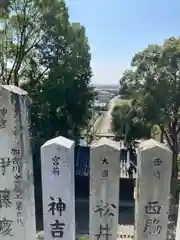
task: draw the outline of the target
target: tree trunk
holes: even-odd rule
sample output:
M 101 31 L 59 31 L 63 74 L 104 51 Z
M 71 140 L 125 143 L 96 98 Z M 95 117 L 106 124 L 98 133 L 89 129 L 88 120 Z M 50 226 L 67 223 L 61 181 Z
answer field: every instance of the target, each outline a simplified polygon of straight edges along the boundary
M 174 199 L 174 200 L 178 200 L 177 184 L 178 173 L 177 158 L 178 155 L 177 152 L 173 151 L 172 162 L 172 170 L 171 185 L 171 193 Z
M 163 143 L 164 137 L 163 131 L 161 131 L 160 136 L 160 142 Z
M 171 184 L 171 191 L 170 204 L 169 221 L 170 219 L 168 226 L 169 224 L 168 228 L 172 230 L 176 225 L 177 221 L 177 216 L 178 210 L 177 206 L 178 206 L 178 168 L 177 160 L 179 147 L 178 146 L 178 138 L 176 130 L 176 126 L 174 124 L 173 128 L 169 127 L 168 132 L 165 130 L 163 126 L 160 126 L 161 129 L 164 134 L 164 135 L 173 154 L 172 155 L 172 165 Z M 169 133 L 171 134 L 168 134 Z
M 172 170 L 171 185 L 171 189 L 170 206 L 170 211 L 169 215 L 170 225 L 172 224 L 172 226 L 176 226 L 177 222 L 178 207 L 178 181 L 177 179 L 178 175 L 177 158 L 177 152 L 173 151 L 172 162 Z

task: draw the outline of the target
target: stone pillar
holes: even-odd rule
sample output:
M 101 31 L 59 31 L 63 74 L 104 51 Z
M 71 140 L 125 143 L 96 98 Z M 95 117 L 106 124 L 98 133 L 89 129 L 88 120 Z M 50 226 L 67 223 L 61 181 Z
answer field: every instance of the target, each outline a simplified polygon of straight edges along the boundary
M 4 85 L 0 87 L 0 239 L 7 240 L 32 240 L 36 238 L 35 219 L 34 188 L 33 181 L 33 176 L 32 157 L 29 138 L 29 119 L 27 107 L 29 103 L 29 100 L 26 92 L 12 85 Z
M 166 239 L 168 219 L 169 205 L 170 188 L 170 184 L 172 164 L 172 153 L 165 145 L 158 142 L 152 139 L 142 142 L 139 146 L 139 150 L 136 187 L 137 191 L 136 202 L 135 230 L 136 240 L 164 240 Z
M 89 230 L 90 240 L 95 240 L 99 239 L 104 240 L 117 240 L 118 223 L 119 201 L 119 191 L 120 169 L 120 144 L 112 140 L 106 138 L 102 138 L 91 145 L 90 162 L 90 212 L 89 210 L 90 218 L 90 223 Z
M 43 199 L 43 207 L 44 229 L 44 240 L 52 240 L 56 239 L 71 240 L 75 240 L 75 202 L 74 189 L 75 185 L 74 170 L 74 142 L 66 138 L 62 137 L 57 137 L 46 142 L 41 148 L 42 183 Z

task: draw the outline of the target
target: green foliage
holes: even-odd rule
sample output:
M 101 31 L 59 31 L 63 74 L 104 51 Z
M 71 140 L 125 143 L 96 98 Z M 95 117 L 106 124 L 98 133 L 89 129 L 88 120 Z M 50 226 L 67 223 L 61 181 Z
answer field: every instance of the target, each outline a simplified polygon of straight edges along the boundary
M 82 236 L 82 238 L 81 236 L 79 240 L 87 240 L 89 239 L 85 236 Z
M 1 36 L 0 47 L 1 56 L 0 61 L 0 68 L 1 84 L 14 84 L 20 87 L 20 83 L 23 79 L 23 75 L 22 70 L 27 67 L 29 58 L 35 45 L 39 39 L 39 35 L 41 34 L 41 17 L 38 11 L 37 6 L 34 1 L 28 0 L 13 0 L 9 2 L 6 11 L 2 11 L 0 16 L 1 30 L 2 38 Z
M 32 136 L 34 140 L 34 144 L 39 146 L 45 141 L 58 135 L 63 135 L 75 139 L 86 125 L 91 117 L 91 107 L 94 96 L 94 91 L 90 84 L 92 73 L 90 65 L 91 56 L 87 38 L 85 34 L 85 28 L 78 23 L 71 23 L 65 1 L 53 0 L 46 0 L 42 1 L 38 0 L 14 0 L 9 2 L 7 10 L 2 13 L 1 18 L 4 28 L 3 38 L 1 42 L 1 57 L 0 72 L 2 84 L 14 84 L 21 87 L 27 91 L 32 100 L 31 109 L 31 118 Z
M 112 116 L 112 128 L 118 140 L 121 139 L 125 140 L 126 143 L 132 143 L 137 139 L 146 138 L 150 137 L 150 133 L 151 125 L 146 123 L 143 119 L 142 113 L 137 109 L 135 105 L 131 104 L 123 104 L 125 105 L 116 106 L 113 111 Z
M 161 136 L 162 138 L 162 134 L 159 126 L 157 125 L 153 125 L 151 131 L 151 137 L 157 140 L 158 140 L 162 141 Z
M 139 104 L 144 119 L 152 125 L 158 125 L 161 131 L 164 135 L 173 153 L 173 178 L 177 178 L 177 155 L 179 150 L 180 124 L 180 60 L 180 38 L 171 38 L 166 40 L 163 45 L 150 45 L 144 50 L 133 57 L 132 64 L 133 69 L 131 72 L 130 76 L 126 74 L 127 78 L 123 77 L 120 81 L 121 85 L 119 89 L 123 90 L 128 84 L 128 97 L 133 97 Z
M 114 102 L 115 107 L 118 106 L 120 106 L 126 104 L 131 104 L 131 100 L 127 99 L 115 99 Z
M 119 93 L 123 99 L 130 99 L 132 98 L 132 94 L 134 95 L 136 91 L 136 84 L 137 84 L 134 71 L 132 70 L 126 70 L 123 75 L 121 79 L 120 80 L 120 86 Z

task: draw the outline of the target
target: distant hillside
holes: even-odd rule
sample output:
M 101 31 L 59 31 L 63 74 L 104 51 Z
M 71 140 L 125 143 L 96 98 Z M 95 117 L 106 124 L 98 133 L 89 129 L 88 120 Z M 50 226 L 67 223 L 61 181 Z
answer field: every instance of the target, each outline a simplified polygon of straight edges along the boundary
M 100 89 L 98 88 L 103 89 L 115 89 L 115 90 L 119 89 L 119 85 L 117 84 L 93 84 L 94 87 Z

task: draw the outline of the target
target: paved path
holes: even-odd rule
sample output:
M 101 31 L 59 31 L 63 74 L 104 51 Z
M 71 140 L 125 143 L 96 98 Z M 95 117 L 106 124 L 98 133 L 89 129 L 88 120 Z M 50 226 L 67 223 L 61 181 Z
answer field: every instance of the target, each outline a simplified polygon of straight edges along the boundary
M 103 119 L 99 128 L 96 133 L 99 134 L 105 135 L 106 134 L 112 133 L 111 129 L 112 113 L 113 110 L 115 105 L 114 104 L 116 97 L 112 99 L 109 104 L 108 111 L 105 112 L 104 115 Z

